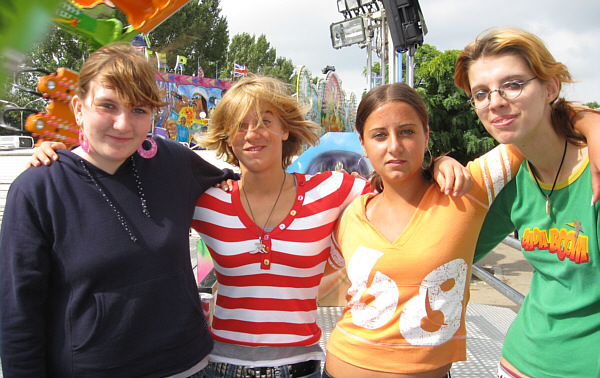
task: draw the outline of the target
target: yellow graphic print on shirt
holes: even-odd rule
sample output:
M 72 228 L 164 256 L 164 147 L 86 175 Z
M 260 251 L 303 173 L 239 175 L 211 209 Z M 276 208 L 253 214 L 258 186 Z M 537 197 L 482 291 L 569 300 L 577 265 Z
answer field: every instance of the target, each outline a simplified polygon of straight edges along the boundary
M 555 253 L 561 262 L 566 258 L 578 264 L 589 262 L 589 255 L 588 248 L 589 238 L 585 235 L 580 222 L 575 219 L 573 223 L 567 223 L 566 225 L 574 230 L 570 230 L 565 228 L 552 228 L 548 230 L 541 230 L 537 227 L 532 228 L 526 228 L 521 239 L 521 246 L 525 251 L 542 250 L 547 250 L 551 253 Z

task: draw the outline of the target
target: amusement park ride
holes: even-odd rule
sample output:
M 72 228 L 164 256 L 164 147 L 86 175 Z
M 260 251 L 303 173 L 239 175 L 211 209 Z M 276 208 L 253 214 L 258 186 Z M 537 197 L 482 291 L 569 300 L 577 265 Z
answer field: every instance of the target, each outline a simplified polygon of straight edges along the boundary
M 93 50 L 112 42 L 130 40 L 140 33 L 148 33 L 190 0 L 71 0 L 56 2 L 56 10 L 51 20 L 57 26 L 76 35 Z M 21 69 L 14 72 L 15 82 L 13 87 L 37 96 L 46 98 L 50 101 L 42 112 L 37 112 L 33 109 L 23 108 L 6 108 L 5 111 L 36 112 L 27 118 L 24 128 L 40 141 L 45 140 L 59 141 L 71 146 L 78 143 L 78 131 L 73 114 L 70 108 L 70 102 L 78 82 L 78 72 L 62 67 L 55 72 L 50 72 L 43 69 Z M 21 74 L 34 72 L 45 74 L 38 79 L 37 92 L 17 84 Z M 115 7 L 125 14 L 130 25 L 124 27 L 120 21 L 110 17 Z M 4 112 L 1 119 L 2 126 L 13 131 L 22 131 L 3 124 Z
M 49 22 L 75 35 L 87 45 L 90 51 L 116 41 L 131 41 L 139 35 L 147 34 L 190 0 L 32 0 L 30 6 L 37 14 L 45 12 L 50 14 Z M 381 67 L 386 67 L 385 58 L 389 56 L 390 80 L 397 81 L 392 71 L 398 65 L 397 53 L 407 53 L 407 60 L 412 57 L 417 47 L 423 43 L 423 32 L 427 32 L 417 0 L 338 0 L 338 9 L 346 20 L 330 25 L 333 48 L 339 48 L 357 43 L 367 48 L 367 76 L 371 77 L 371 58 L 373 46 L 381 59 Z M 0 114 L 0 126 L 15 132 L 29 133 L 40 141 L 45 140 L 61 141 L 69 147 L 78 143 L 78 130 L 69 104 L 77 85 L 78 73 L 66 68 L 60 68 L 55 72 L 49 72 L 42 68 L 14 70 L 15 83 L 12 87 L 49 100 L 48 104 L 42 112 L 29 108 L 5 108 L 5 112 L 16 111 L 32 113 L 27 119 L 22 130 L 4 124 L 4 113 Z M 197 134 L 206 130 L 211 111 L 218 102 L 222 93 L 231 86 L 232 82 L 166 73 L 160 65 L 161 54 L 156 53 L 159 67 L 156 74 L 158 85 L 166 93 L 165 100 L 172 105 L 163 110 L 152 131 L 155 135 L 172 136 L 176 127 L 180 131 L 176 140 L 193 146 Z M 300 66 L 297 71 L 296 96 L 301 104 L 307 108 L 307 118 L 321 125 L 323 135 L 330 132 L 350 132 L 354 130 L 355 113 L 358 100 L 354 92 L 347 96 L 333 67 L 327 67 L 325 79 L 314 80 L 306 67 Z M 18 82 L 18 78 L 25 73 L 31 74 L 40 73 L 36 90 L 27 89 Z M 125 26 L 113 16 L 115 7 L 124 13 L 129 24 Z M 6 0 L 19 10 L 23 8 L 23 3 L 12 0 Z M 0 53 L 6 52 L 6 41 L 0 36 Z M 412 63 L 408 61 L 407 78 L 410 85 Z M 7 12 L 0 7 L 0 22 Z M 381 48 L 387 45 L 391 46 L 387 54 Z M 14 30 L 1 30 L 5 36 Z M 388 30 L 392 43 L 387 43 Z M 16 49 L 26 50 L 20 44 Z M 20 25 L 15 24 L 12 29 L 18 29 Z M 373 83 L 369 80 L 369 90 Z

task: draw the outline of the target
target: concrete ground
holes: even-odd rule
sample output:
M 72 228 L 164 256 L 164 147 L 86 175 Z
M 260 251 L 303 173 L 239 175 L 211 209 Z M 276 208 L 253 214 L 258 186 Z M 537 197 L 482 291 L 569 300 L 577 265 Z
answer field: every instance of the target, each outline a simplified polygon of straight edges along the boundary
M 504 244 L 501 244 L 476 264 L 495 275 L 494 276 L 524 295 L 528 294 L 533 269 L 529 262 L 525 259 L 521 251 L 515 249 Z M 515 304 L 486 283 L 473 276 L 470 284 L 471 296 L 470 302 L 474 303 L 504 307 L 512 309 L 514 312 L 518 312 L 520 306 Z

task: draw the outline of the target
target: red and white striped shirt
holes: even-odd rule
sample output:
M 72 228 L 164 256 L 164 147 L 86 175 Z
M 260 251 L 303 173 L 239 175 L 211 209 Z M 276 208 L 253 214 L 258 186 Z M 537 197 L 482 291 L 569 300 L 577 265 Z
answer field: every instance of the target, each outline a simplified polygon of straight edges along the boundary
M 360 195 L 365 186 L 365 181 L 340 172 L 324 172 L 313 176 L 294 173 L 297 184 L 296 200 L 285 219 L 271 231 L 263 235 L 264 253 L 256 253 L 258 238 L 256 226 L 242 207 L 237 181 L 231 193 L 215 188 L 208 189 L 198 200 L 193 218 L 192 227 L 200 233 L 212 256 L 219 286 L 212 328 L 213 337 L 218 341 L 251 346 L 280 346 L 311 345 L 319 341 L 321 332 L 316 323 L 317 306 L 316 295 L 326 262 L 330 255 L 331 241 L 330 236 L 338 216 L 349 203 Z

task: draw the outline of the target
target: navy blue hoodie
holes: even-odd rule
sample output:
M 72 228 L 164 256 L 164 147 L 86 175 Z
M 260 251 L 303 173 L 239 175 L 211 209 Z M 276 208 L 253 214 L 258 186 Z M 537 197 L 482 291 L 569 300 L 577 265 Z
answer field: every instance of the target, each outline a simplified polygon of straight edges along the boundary
M 208 187 L 234 175 L 230 170 L 221 171 L 177 143 L 158 139 L 158 152 L 153 159 L 143 159 L 136 153 L 111 176 L 69 151 L 61 150 L 59 160 L 50 166 L 26 170 L 14 181 L 9 191 L 0 236 L 0 347 L 4 377 L 164 377 L 185 371 L 201 361 L 211 350 L 213 345 L 203 316 L 191 265 L 188 237 L 195 201 Z M 142 193 L 150 216 L 142 213 Z M 135 179 L 133 162 L 140 179 Z

